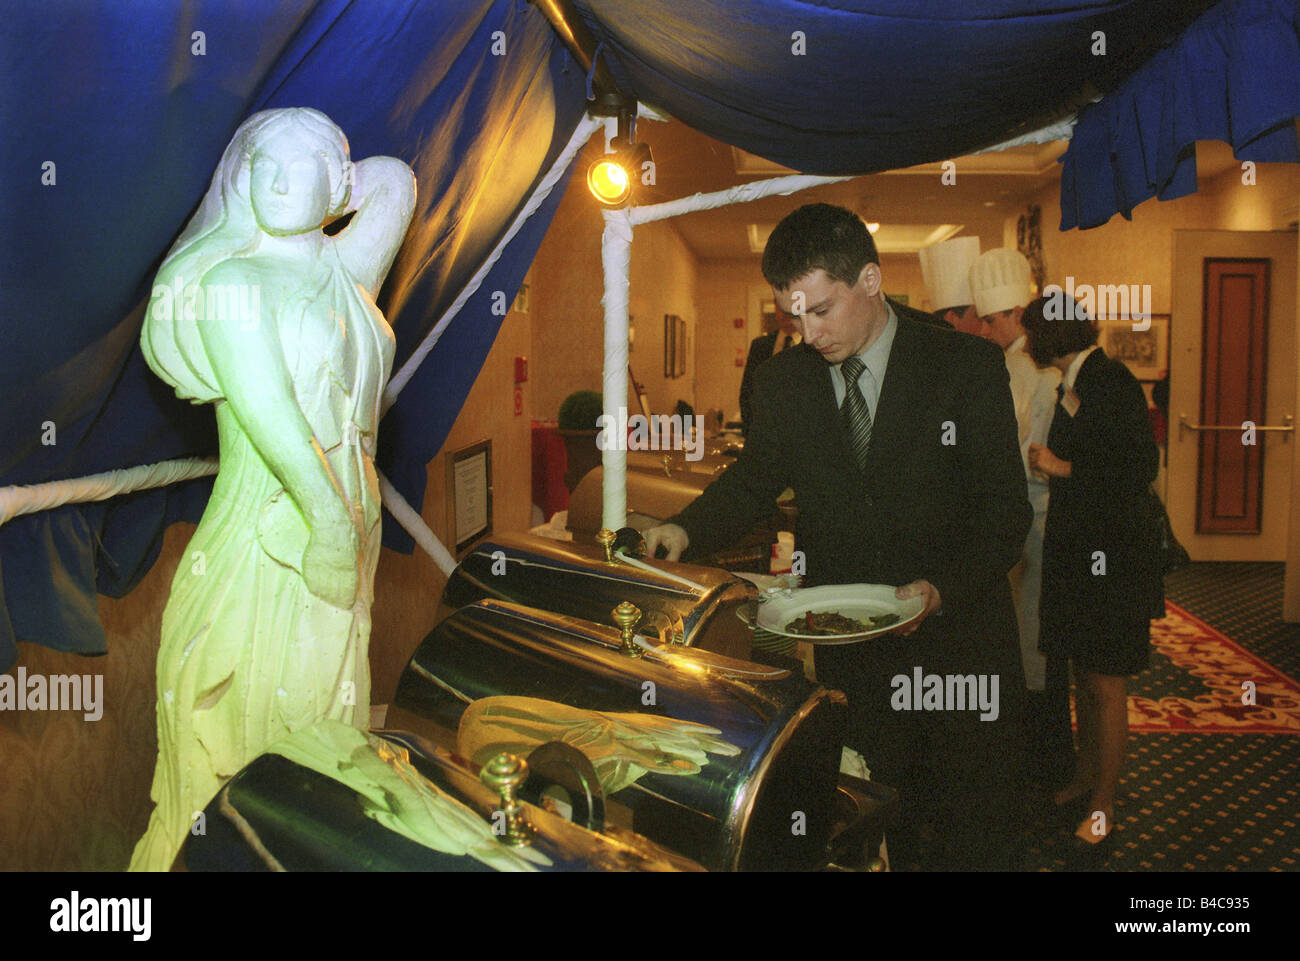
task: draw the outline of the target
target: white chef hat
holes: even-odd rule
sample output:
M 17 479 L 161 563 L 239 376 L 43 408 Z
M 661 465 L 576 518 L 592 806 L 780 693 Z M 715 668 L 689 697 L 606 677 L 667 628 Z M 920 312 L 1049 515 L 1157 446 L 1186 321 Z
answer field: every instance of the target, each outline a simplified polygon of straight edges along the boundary
M 1035 289 L 1030 264 L 1023 254 L 1013 248 L 999 248 L 983 253 L 970 268 L 969 280 L 976 310 L 981 317 L 1007 310 L 1028 305 L 1033 298 Z
M 980 238 L 971 236 L 955 238 L 932 245 L 919 251 L 924 283 L 933 309 L 941 310 L 973 303 L 969 279 L 970 268 L 980 255 Z

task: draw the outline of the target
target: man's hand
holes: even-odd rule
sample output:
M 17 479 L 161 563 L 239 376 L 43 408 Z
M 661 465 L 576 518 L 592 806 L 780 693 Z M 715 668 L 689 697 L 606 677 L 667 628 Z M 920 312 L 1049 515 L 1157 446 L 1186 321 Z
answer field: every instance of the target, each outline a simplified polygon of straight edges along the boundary
M 1062 460 L 1046 447 L 1038 444 L 1030 444 L 1028 451 L 1028 460 L 1031 467 L 1051 477 L 1066 478 L 1070 477 L 1072 472 L 1072 462 Z
M 925 597 L 925 606 L 920 616 L 892 632 L 906 637 L 914 632 L 923 621 L 942 606 L 942 602 L 939 591 L 929 582 L 925 580 L 918 580 L 896 588 L 895 593 L 896 597 L 900 599 L 918 596 Z
M 666 559 L 670 561 L 678 561 L 689 544 L 689 536 L 683 528 L 674 524 L 664 524 L 649 529 L 643 533 L 646 545 L 647 555 L 651 558 L 656 557 L 656 552 L 659 547 L 664 547 L 667 551 Z

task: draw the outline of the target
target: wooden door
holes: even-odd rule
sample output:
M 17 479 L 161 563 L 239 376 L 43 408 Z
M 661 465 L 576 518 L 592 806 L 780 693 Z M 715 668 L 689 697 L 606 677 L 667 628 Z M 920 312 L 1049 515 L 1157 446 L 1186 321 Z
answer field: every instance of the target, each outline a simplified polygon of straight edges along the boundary
M 1291 506 L 1291 474 L 1295 436 L 1257 428 L 1283 425 L 1295 414 L 1297 363 L 1296 314 L 1296 233 L 1285 232 L 1197 231 L 1175 231 L 1171 330 L 1169 454 L 1166 501 L 1175 532 L 1195 560 L 1285 561 Z M 1253 433 L 1242 425 L 1255 424 Z

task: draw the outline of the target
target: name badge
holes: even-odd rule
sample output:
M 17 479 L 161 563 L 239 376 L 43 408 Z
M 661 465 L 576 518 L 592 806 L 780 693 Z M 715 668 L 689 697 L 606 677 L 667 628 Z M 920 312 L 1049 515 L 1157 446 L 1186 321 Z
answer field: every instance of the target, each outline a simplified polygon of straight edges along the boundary
M 1080 407 L 1080 400 L 1073 389 L 1068 388 L 1061 400 L 1061 405 L 1065 410 L 1068 415 L 1072 418 L 1076 415 Z

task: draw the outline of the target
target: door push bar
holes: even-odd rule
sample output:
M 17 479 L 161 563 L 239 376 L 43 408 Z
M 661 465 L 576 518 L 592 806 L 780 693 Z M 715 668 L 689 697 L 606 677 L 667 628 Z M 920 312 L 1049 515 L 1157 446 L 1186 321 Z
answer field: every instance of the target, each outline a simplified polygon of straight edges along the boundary
M 1239 432 L 1243 430 L 1242 425 L 1207 425 L 1188 423 L 1185 413 L 1180 412 L 1179 423 L 1179 441 L 1183 440 L 1185 431 L 1228 431 Z M 1283 442 L 1289 442 L 1290 436 L 1295 430 L 1292 415 L 1283 415 L 1283 426 L 1266 426 L 1258 425 L 1253 429 L 1257 432 L 1283 432 Z

